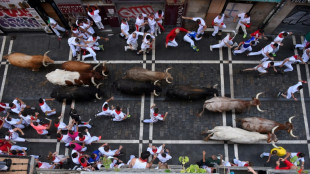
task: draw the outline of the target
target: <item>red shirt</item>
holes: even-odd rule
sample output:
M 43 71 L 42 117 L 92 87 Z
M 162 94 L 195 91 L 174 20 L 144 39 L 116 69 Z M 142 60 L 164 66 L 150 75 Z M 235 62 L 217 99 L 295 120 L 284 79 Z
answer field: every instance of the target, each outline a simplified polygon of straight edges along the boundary
M 282 170 L 280 169 L 285 170 L 290 170 L 293 165 L 292 163 L 287 160 L 285 160 L 284 163 L 286 166 L 287 167 L 283 167 L 275 166 L 277 167 L 274 169 L 278 170 Z
M 166 44 L 170 41 L 174 40 L 176 36 L 176 34 L 175 30 L 178 29 L 183 32 L 187 32 L 189 31 L 181 27 L 176 27 L 178 28 L 175 28 L 172 30 L 170 32 L 166 37 Z

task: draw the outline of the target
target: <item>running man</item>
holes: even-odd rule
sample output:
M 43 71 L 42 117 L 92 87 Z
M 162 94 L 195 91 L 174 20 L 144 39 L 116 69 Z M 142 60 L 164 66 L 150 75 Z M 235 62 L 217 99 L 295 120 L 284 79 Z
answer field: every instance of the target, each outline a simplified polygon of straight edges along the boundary
M 197 32 L 193 31 L 189 33 L 188 32 L 185 36 L 184 34 L 183 40 L 186 42 L 190 43 L 192 49 L 193 48 L 197 53 L 199 50 L 195 45 L 194 40 L 198 41 L 202 39 L 202 37 L 198 37 L 198 36 Z
M 281 92 L 278 93 L 278 97 L 281 96 L 287 99 L 293 98 L 296 102 L 297 100 L 297 99 L 294 95 L 294 93 L 300 91 L 302 89 L 303 89 L 302 83 L 307 83 L 307 81 L 300 80 L 298 83 L 288 88 L 287 92 L 285 93 L 287 94 L 285 94 Z
M 213 51 L 213 48 L 220 48 L 225 47 L 234 48 L 232 47 L 237 46 L 239 45 L 235 42 L 234 44 L 233 42 L 234 36 L 235 38 L 235 33 L 231 32 L 233 33 L 228 33 L 226 37 L 218 44 L 212 45 L 210 45 L 210 51 Z
M 178 27 L 173 29 L 172 29 L 166 37 L 165 47 L 167 48 L 168 46 L 177 47 L 178 45 L 179 44 L 175 41 L 175 37 L 180 33 L 180 31 L 189 33 L 189 31 L 184 28 Z
M 243 72 L 246 71 L 257 71 L 261 74 L 258 75 L 262 75 L 267 73 L 269 72 L 265 69 L 272 67 L 275 72 L 277 72 L 277 71 L 274 66 L 274 62 L 270 61 L 266 61 L 262 63 L 253 68 L 249 68 L 242 70 Z
M 207 26 L 204 20 L 205 19 L 203 19 L 200 17 L 188 17 L 182 16 L 182 19 L 187 19 L 191 20 L 196 21 L 199 26 L 197 30 L 197 34 L 199 35 L 203 35 L 205 30 L 207 29 Z
M 232 21 L 235 22 L 236 22 L 237 18 L 240 18 L 237 25 L 236 30 L 237 34 L 240 27 L 241 27 L 243 31 L 244 35 L 243 34 L 243 38 L 246 38 L 247 34 L 246 28 L 250 25 L 250 13 L 248 12 L 246 13 L 241 13 L 235 16 L 234 20 Z

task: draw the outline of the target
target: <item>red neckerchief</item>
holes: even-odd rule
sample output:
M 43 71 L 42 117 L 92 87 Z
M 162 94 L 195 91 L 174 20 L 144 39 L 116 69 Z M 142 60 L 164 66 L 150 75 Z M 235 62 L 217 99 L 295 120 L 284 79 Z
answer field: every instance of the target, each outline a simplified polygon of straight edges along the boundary
M 80 141 L 84 141 L 85 140 L 85 136 L 82 137 L 84 138 L 79 138 Z
M 249 165 L 249 164 L 245 164 L 244 167 L 250 166 Z
M 151 20 L 155 19 L 151 17 L 151 16 L 149 17 Z
M 234 38 L 230 37 L 229 36 L 229 40 L 232 40 Z
M 157 147 L 156 149 L 152 149 L 152 152 L 155 153 L 157 152 Z
M 159 17 L 163 16 L 161 15 L 163 14 L 158 14 Z
M 122 111 L 116 110 L 115 111 L 117 115 L 118 113 L 118 116 L 121 112 Z
M 42 164 L 41 162 L 38 162 L 38 166 L 39 168 L 43 165 Z
M 74 31 L 78 30 L 76 29 L 78 28 L 74 29 L 72 30 Z
M 55 157 L 53 157 L 52 160 L 53 162 L 55 159 Z
M 105 111 L 108 109 L 103 107 L 103 109 L 101 110 Z
M 9 141 L 12 137 L 12 132 L 9 131 L 10 135 L 9 133 Z
M 155 113 L 152 115 L 157 116 L 158 116 L 158 113 Z
M 94 15 L 94 11 L 93 11 L 89 13 L 92 15 Z
M 138 158 L 143 162 L 147 162 L 147 158 L 146 160 L 143 160 L 142 158 Z
M 44 105 L 44 101 L 43 103 L 39 103 L 40 106 Z
M 60 123 L 56 124 L 56 122 L 54 125 L 57 129 L 59 127 Z
M 298 59 L 298 55 L 296 55 L 292 56 L 295 58 L 296 61 Z
M 36 117 L 31 116 L 31 120 L 36 120 Z
M 62 141 L 63 136 L 63 135 L 59 138 L 56 139 L 60 141 L 61 139 Z
M 82 166 L 85 167 L 87 166 L 87 160 L 83 157 L 79 157 L 79 161 Z M 83 163 L 81 163 L 81 159 L 84 158 L 85 160 L 85 162 Z
M 297 156 L 299 159 L 300 152 L 299 153 L 298 151 Z
M 281 38 L 283 38 L 283 33 L 280 33 L 278 36 Z
M 95 41 L 97 39 L 93 37 L 93 41 Z

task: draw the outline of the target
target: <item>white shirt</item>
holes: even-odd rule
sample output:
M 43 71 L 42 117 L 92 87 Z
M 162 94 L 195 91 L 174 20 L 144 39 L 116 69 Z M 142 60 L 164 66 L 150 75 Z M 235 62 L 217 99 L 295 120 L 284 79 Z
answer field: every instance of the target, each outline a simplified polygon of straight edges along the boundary
M 296 62 L 299 62 L 294 58 L 296 57 L 292 56 L 290 57 L 289 58 L 289 59 L 286 63 L 292 64 Z
M 268 68 L 269 64 L 271 61 L 266 61 L 262 63 L 262 67 L 265 69 Z
M 53 25 L 57 24 L 57 23 L 53 18 L 49 17 L 48 16 L 49 20 L 49 23 Z
M 156 24 L 155 17 L 152 19 L 149 17 L 148 18 L 148 23 L 150 26 L 154 26 Z
M 160 154 L 162 150 L 162 146 L 156 147 L 157 149 L 156 154 Z M 154 155 L 155 154 L 150 146 L 149 148 L 148 146 L 147 151 L 149 151 L 151 155 Z
M 204 20 L 200 17 L 196 17 L 192 19 L 195 21 L 197 21 L 199 19 L 201 23 L 200 22 L 199 27 L 204 27 L 206 25 Z
M 104 114 L 102 115 L 112 115 L 112 110 L 110 110 L 109 106 L 107 109 L 107 110 L 104 111 L 103 108 L 104 110 L 104 105 L 107 104 L 108 105 L 108 102 L 104 102 L 102 106 L 102 112 L 100 112 Z M 128 36 L 130 37 L 132 35 Z M 127 41 L 128 41 L 128 40 L 127 39 Z M 129 38 L 128 38 L 128 39 L 129 39 Z
M 163 22 L 162 19 L 164 17 L 164 13 L 163 10 L 160 18 L 158 12 L 155 13 L 155 19 L 161 19 L 156 22 L 161 23 Z
M 243 25 L 241 22 L 248 24 L 250 23 L 250 17 L 246 18 L 245 17 L 245 13 L 241 13 L 237 15 L 239 16 L 237 17 L 241 18 L 239 20 L 239 24 Z
M 133 32 L 132 34 L 130 34 L 126 42 L 128 43 L 126 44 L 130 44 L 133 45 L 137 44 L 138 37 L 139 35 L 143 36 L 143 33 L 141 32 L 135 32 L 137 31 Z M 134 39 L 133 36 L 132 37 L 133 33 L 136 33 L 136 37 Z
M 116 110 L 113 110 L 112 112 L 112 116 L 115 117 L 116 120 L 122 120 L 125 116 L 125 114 L 121 111 L 119 115 L 118 113 L 117 115 Z
M 99 14 L 99 10 L 98 9 L 93 11 L 93 16 L 89 11 L 88 14 L 94 21 L 95 22 L 100 22 L 101 20 L 101 16 Z
M 48 112 L 46 111 L 51 111 L 51 109 L 47 104 L 45 99 L 43 99 L 44 103 L 43 105 L 40 105 L 40 107 L 43 113 Z
M 145 37 L 149 36 L 147 35 L 152 36 L 150 37 L 154 39 L 155 37 L 149 34 L 146 34 L 144 38 L 142 43 L 141 48 L 149 48 L 150 47 L 149 42 L 150 44 L 150 40 L 146 40 L 148 39 Z
M 61 141 L 63 141 L 65 143 L 70 143 L 72 139 L 71 138 L 70 136 L 66 135 L 62 135 L 62 137 Z
M 79 44 L 80 43 L 78 43 L 75 41 L 76 37 L 72 37 L 68 39 L 68 44 L 71 45 L 75 45 L 75 46 Z
M 79 159 L 80 155 L 79 152 L 75 151 L 77 150 L 72 150 L 71 155 L 72 162 L 74 162 L 76 164 L 81 164 L 79 163 Z M 72 155 L 73 153 L 77 153 L 78 154 L 76 158 L 73 158 Z
M 49 169 L 51 166 L 52 168 L 52 165 L 46 162 L 40 162 L 43 164 L 38 168 L 42 168 Z
M 272 43 L 268 45 L 263 48 L 263 52 L 264 54 L 268 54 L 272 52 L 273 50 L 272 46 L 271 45 L 275 43 L 273 41 Z
M 135 24 L 139 26 L 143 24 L 144 22 L 144 17 L 147 17 L 147 15 L 142 13 L 143 18 L 141 19 L 140 20 L 139 16 L 137 16 Z
M 127 21 L 124 25 L 123 21 L 121 24 L 121 30 L 125 31 L 123 32 L 128 32 L 129 30 L 129 26 Z
M 282 42 L 284 38 L 283 34 L 288 32 L 283 31 L 281 32 L 280 32 L 274 40 L 274 42 L 280 42 L 281 43 Z
M 166 154 L 166 157 L 164 157 L 160 154 L 156 157 L 158 158 L 160 162 L 165 163 L 169 160 L 173 158 L 168 154 Z
M 8 131 L 11 133 L 11 136 L 7 136 L 6 134 L 5 138 L 6 140 L 10 140 L 13 139 L 13 140 L 19 137 L 18 133 L 17 133 L 11 129 L 11 130 Z
M 20 115 L 20 118 L 21 116 L 24 121 L 25 122 L 26 122 L 27 125 L 30 125 L 31 121 L 31 116 L 29 115 L 26 116 Z M 25 123 L 23 123 L 23 124 L 24 124 Z
M 87 23 L 83 23 L 83 27 L 85 29 L 88 28 L 87 31 L 92 34 L 95 33 L 94 29 L 90 26 L 90 20 L 89 19 L 87 19 Z M 89 27 L 89 28 L 88 27 Z
M 224 43 L 228 43 L 229 41 L 233 39 L 234 38 L 230 38 L 230 34 L 226 34 L 228 35 L 222 40 Z
M 16 107 L 10 110 L 13 112 L 17 114 L 19 114 L 21 110 L 21 104 L 17 101 L 19 100 L 14 99 L 12 103 L 15 104 Z
M 11 121 L 8 121 L 6 118 L 5 121 L 11 125 L 13 125 L 17 124 L 20 120 L 20 119 L 11 118 Z
M 94 40 L 93 36 L 91 36 L 86 40 L 91 42 L 87 43 L 88 47 L 90 47 L 95 46 L 93 45 L 97 42 L 96 41 L 100 39 L 100 36 L 96 36 L 98 37 L 94 39 L 96 40 Z
M 116 151 L 117 151 L 117 149 L 113 150 L 109 149 L 109 150 L 107 153 L 104 149 L 104 147 L 99 147 L 98 149 L 101 153 L 102 154 L 109 157 L 110 156 L 114 156 Z
M 294 93 L 298 91 L 298 86 L 301 86 L 302 84 L 302 82 L 298 82 L 297 84 L 290 87 L 289 87 L 288 91 L 292 93 Z
M 221 18 L 219 20 L 219 16 L 216 17 L 213 22 L 216 24 L 221 25 L 219 24 L 223 23 L 225 15 L 223 14 Z

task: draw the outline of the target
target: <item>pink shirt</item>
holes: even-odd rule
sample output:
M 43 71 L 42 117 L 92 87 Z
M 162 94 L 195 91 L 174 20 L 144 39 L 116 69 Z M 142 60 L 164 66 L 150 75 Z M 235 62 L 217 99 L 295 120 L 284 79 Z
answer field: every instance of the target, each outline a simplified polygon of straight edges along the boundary
M 74 150 L 78 151 L 79 153 L 82 149 L 82 146 L 77 143 L 73 143 L 71 141 L 69 145 L 74 144 L 75 146 Z
M 73 134 L 68 133 L 68 136 L 73 140 L 78 136 L 78 132 L 74 132 Z
M 38 134 L 43 134 L 43 131 L 47 128 L 44 126 L 40 125 L 36 126 L 32 124 L 34 123 L 29 124 L 36 130 Z

